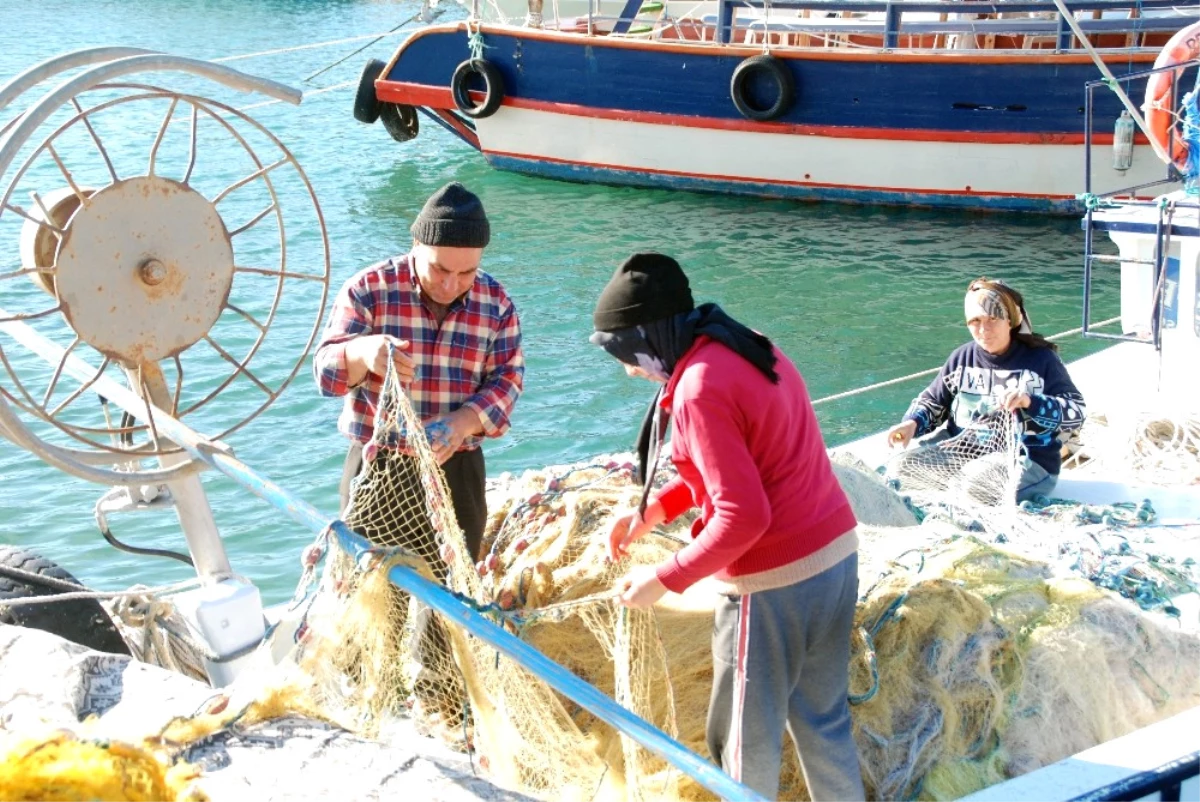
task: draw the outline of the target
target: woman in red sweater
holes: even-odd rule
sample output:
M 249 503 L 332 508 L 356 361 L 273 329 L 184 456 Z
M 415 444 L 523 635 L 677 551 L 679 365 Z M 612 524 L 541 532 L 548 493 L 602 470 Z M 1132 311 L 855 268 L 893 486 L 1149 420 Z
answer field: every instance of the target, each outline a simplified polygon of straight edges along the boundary
M 833 472 L 803 379 L 791 361 L 766 337 L 733 320 L 715 304 L 694 305 L 687 278 L 675 260 L 657 253 L 639 253 L 623 262 L 596 302 L 592 340 L 625 365 L 626 373 L 662 384 L 642 425 L 638 448 L 645 488 L 639 508 L 616 516 L 608 534 L 610 559 L 619 560 L 632 542 L 693 506 L 702 510 L 692 529 L 692 541 L 660 565 L 634 569 L 617 586 L 620 604 L 647 609 L 669 591 L 679 593 L 702 578 L 714 576 L 725 592 L 716 609 L 713 642 L 714 678 L 706 736 L 712 755 L 732 777 L 771 799 L 778 794 L 784 728 L 791 732 L 813 800 L 865 798 L 847 703 L 850 636 L 857 598 L 857 522 Z M 668 423 L 673 427 L 670 456 L 679 476 L 650 498 L 654 471 Z

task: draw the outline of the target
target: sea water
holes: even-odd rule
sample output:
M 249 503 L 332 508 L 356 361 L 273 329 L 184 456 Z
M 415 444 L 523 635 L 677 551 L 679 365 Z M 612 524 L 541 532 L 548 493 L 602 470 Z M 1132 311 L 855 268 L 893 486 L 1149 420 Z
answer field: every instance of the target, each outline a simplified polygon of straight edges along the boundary
M 588 342 L 593 301 L 619 262 L 634 251 L 652 249 L 676 256 L 688 272 L 697 302 L 718 301 L 730 314 L 774 338 L 799 366 L 813 399 L 936 366 L 968 336 L 962 321 L 962 297 L 969 280 L 981 275 L 1004 278 L 1023 292 L 1038 331 L 1049 334 L 1076 327 L 1081 319 L 1082 237 L 1078 219 L 824 205 L 554 182 L 492 171 L 477 152 L 425 119 L 419 139 L 399 146 L 378 126 L 362 126 L 351 117 L 353 85 L 368 58 L 388 59 L 398 39 L 387 38 L 305 84 L 304 79 L 370 40 L 296 50 L 290 48 L 388 31 L 419 10 L 412 2 L 329 0 L 42 0 L 7 4 L 0 11 L 0 82 L 51 56 L 89 46 L 123 44 L 210 60 L 288 49 L 224 63 L 312 92 L 300 107 L 276 104 L 250 111 L 294 152 L 313 184 L 328 226 L 333 277 L 330 297 L 357 269 L 408 248 L 408 228 L 427 196 L 447 181 L 460 180 L 483 198 L 494 233 L 483 267 L 504 283 L 519 309 L 525 335 L 526 385 L 507 435 L 485 446 L 489 474 L 581 461 L 597 454 L 629 449 L 652 386 L 624 376 L 621 367 Z M 85 583 L 106 590 L 174 581 L 191 575 L 181 563 L 120 553 L 103 542 L 92 519 L 92 505 L 106 489 L 59 473 L 6 441 L 0 441 L 0 541 L 27 546 L 63 564 Z M 241 459 L 323 511 L 334 514 L 345 441 L 334 429 L 341 400 L 320 398 L 311 379 L 310 358 L 274 406 L 227 439 Z M 222 476 L 209 473 L 203 480 L 235 569 L 259 582 L 268 603 L 287 598 L 300 574 L 299 553 L 312 535 Z M 926 378 L 817 407 L 829 446 L 866 435 L 897 421 Z M 162 511 L 112 517 L 113 533 L 140 546 L 183 549 L 175 515 Z M 315 308 L 285 304 L 276 325 L 310 329 Z M 221 407 L 254 409 L 263 400 L 253 388 L 234 385 Z M 1107 318 L 1115 312 L 1115 284 L 1101 281 L 1093 317 Z M 1061 344 L 1067 360 L 1097 349 L 1097 343 L 1072 337 Z M 0 242 L 0 266 L 9 271 L 19 263 L 16 239 Z M 263 98 L 224 93 L 232 105 L 247 106 Z

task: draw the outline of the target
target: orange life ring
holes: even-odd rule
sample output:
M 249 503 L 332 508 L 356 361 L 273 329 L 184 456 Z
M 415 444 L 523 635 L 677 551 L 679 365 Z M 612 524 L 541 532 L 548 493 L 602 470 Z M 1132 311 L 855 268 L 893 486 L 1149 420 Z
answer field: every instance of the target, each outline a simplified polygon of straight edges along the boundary
M 1182 68 L 1153 73 L 1147 82 L 1143 107 L 1148 133 L 1170 157 L 1177 167 L 1185 168 L 1188 157 L 1188 145 L 1177 137 L 1172 141 L 1171 133 L 1175 119 L 1174 109 L 1170 107 L 1174 97 L 1174 87 L 1183 72 Z M 1161 69 L 1195 60 L 1200 58 L 1200 21 L 1177 32 L 1164 47 L 1155 61 L 1154 68 Z

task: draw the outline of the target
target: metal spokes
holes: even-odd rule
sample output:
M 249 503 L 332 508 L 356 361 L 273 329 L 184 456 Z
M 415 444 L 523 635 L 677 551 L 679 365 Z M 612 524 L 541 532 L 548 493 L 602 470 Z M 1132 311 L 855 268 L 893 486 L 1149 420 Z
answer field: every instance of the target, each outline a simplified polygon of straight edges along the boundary
M 0 353 L 9 380 L 0 384 L 0 396 L 34 419 L 42 440 L 56 432 L 84 446 L 72 453 L 104 453 L 136 470 L 143 459 L 179 451 L 159 435 L 154 415 L 169 414 L 218 439 L 241 427 L 269 406 L 299 371 L 316 338 L 328 293 L 330 258 L 323 217 L 310 183 L 292 153 L 267 129 L 247 115 L 217 100 L 149 85 L 111 82 L 82 86 L 47 114 L 47 98 L 0 126 L 0 171 L 13 164 L 0 198 L 0 255 L 0 298 Z M 115 383 L 133 390 L 144 403 L 139 422 L 94 401 Z M 285 304 L 316 313 L 306 324 L 278 314 Z M 244 76 L 223 69 L 217 79 L 235 86 Z M 96 71 L 119 72 L 111 62 Z M 195 69 L 205 74 L 217 68 L 203 64 Z M 63 98 L 62 86 L 46 97 Z M 15 337 L 26 349 L 10 347 Z

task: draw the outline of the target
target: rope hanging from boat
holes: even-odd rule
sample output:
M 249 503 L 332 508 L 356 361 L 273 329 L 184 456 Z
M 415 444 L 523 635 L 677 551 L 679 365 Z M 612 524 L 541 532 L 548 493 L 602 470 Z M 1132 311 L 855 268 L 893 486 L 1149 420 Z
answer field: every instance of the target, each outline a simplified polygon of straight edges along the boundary
M 477 21 L 475 29 L 468 34 L 468 47 L 470 54 L 471 60 L 484 60 L 483 52 L 486 47 L 480 25 Z

